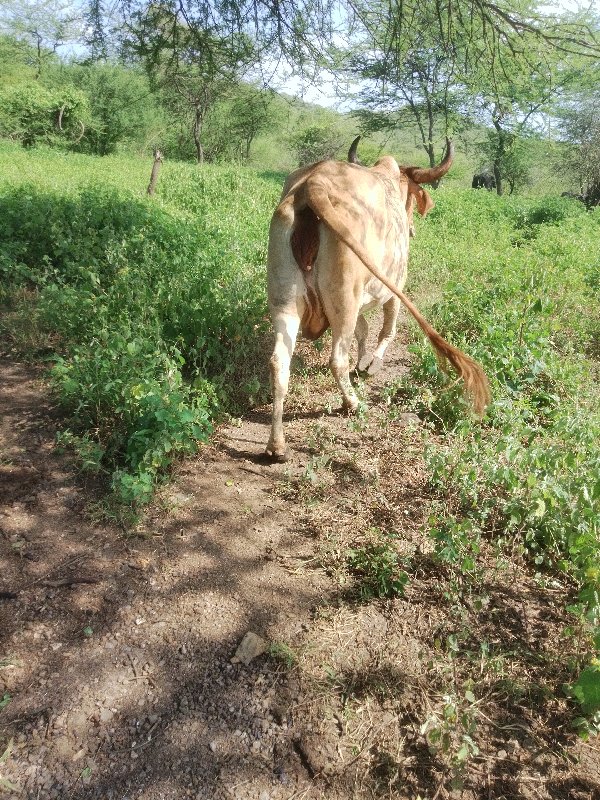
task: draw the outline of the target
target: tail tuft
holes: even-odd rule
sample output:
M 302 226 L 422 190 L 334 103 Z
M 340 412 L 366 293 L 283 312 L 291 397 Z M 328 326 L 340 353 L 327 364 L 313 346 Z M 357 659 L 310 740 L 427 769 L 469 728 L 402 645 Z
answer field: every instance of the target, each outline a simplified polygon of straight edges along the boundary
M 491 400 L 491 393 L 488 379 L 485 373 L 478 363 L 459 349 L 452 345 L 431 328 L 426 333 L 436 353 L 441 368 L 446 372 L 448 361 L 463 382 L 464 391 L 471 401 L 474 411 L 480 418 L 484 416 L 485 411 Z

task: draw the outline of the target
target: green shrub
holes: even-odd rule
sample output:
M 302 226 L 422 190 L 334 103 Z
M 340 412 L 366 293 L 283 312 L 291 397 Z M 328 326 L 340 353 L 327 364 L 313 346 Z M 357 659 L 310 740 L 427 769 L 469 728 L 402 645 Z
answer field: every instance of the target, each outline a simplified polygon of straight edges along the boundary
M 82 453 L 95 453 L 88 465 L 112 473 L 112 485 L 119 499 L 136 504 L 148 500 L 154 485 L 179 453 L 190 451 L 211 432 L 212 420 L 221 410 L 260 396 L 266 377 L 262 356 L 263 336 L 268 326 L 265 304 L 264 275 L 266 225 L 278 187 L 232 169 L 201 171 L 173 165 L 161 184 L 162 195 L 156 203 L 108 186 L 84 185 L 79 189 L 50 191 L 31 184 L 0 189 L 0 281 L 4 302 L 18 303 L 19 291 L 25 286 L 36 291 L 38 323 L 58 342 L 57 360 L 51 374 L 54 389 L 71 419 L 73 442 Z
M 402 596 L 408 581 L 408 574 L 402 567 L 397 553 L 390 538 L 374 528 L 370 533 L 370 540 L 357 545 L 348 551 L 346 559 L 350 572 L 358 578 L 358 592 L 361 600 L 368 600 L 374 597 L 386 598 L 398 596 Z
M 480 532 L 509 543 L 520 542 L 537 570 L 559 569 L 570 575 L 578 587 L 580 604 L 593 624 L 600 622 L 600 572 L 597 565 L 600 548 L 600 426 L 597 349 L 593 345 L 598 332 L 598 299 L 593 288 L 598 269 L 597 241 L 600 237 L 600 215 L 588 213 L 556 197 L 541 201 L 487 196 L 482 193 L 446 193 L 442 190 L 434 213 L 420 226 L 412 253 L 413 273 L 419 271 L 421 295 L 426 298 L 428 316 L 441 333 L 479 361 L 490 378 L 494 401 L 482 425 L 472 423 L 457 392 L 439 370 L 428 344 L 419 336 L 412 349 L 415 356 L 408 374 L 387 389 L 390 402 L 409 406 L 446 434 L 426 450 L 432 484 L 440 495 L 448 498 L 448 513 L 436 516 L 432 531 L 439 556 L 468 571 L 474 568 Z M 535 238 L 514 240 L 519 229 L 537 226 Z
M 89 115 L 88 99 L 84 93 L 72 87 L 49 89 L 36 82 L 32 82 L 6 87 L 0 91 L 0 135 L 21 142 L 24 147 L 31 147 L 40 142 L 61 144 L 73 142 L 83 136 Z

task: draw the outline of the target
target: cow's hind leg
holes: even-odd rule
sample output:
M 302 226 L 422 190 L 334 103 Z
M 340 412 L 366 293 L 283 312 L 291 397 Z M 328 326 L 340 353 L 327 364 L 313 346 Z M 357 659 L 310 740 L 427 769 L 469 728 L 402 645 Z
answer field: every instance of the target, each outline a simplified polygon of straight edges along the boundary
M 327 255 L 323 262 L 319 276 L 319 287 L 325 314 L 330 324 L 332 339 L 331 353 L 329 364 L 333 376 L 342 394 L 342 410 L 350 412 L 355 411 L 359 404 L 358 398 L 350 381 L 349 356 L 351 345 L 358 325 L 359 334 L 363 329 L 358 321 L 362 291 L 362 285 L 355 277 L 354 263 L 347 264 L 347 252 L 342 248 L 336 247 L 335 242 L 328 252 L 323 248 Z
M 352 412 L 357 409 L 359 402 L 350 380 L 349 369 L 349 352 L 354 332 L 354 330 L 337 333 L 332 330 L 332 350 L 330 360 L 330 368 L 333 376 L 342 393 L 342 409 L 346 411 Z
M 378 339 L 378 344 L 372 354 L 366 354 L 366 346 L 364 349 L 364 355 L 360 358 L 360 340 L 359 343 L 359 358 L 358 367 L 359 371 L 367 371 L 369 375 L 374 375 L 380 370 L 386 350 L 395 337 L 397 321 L 401 303 L 397 296 L 392 296 L 387 302 L 383 304 L 383 324 Z M 358 338 L 358 324 L 357 326 L 357 340 Z
M 367 353 L 367 340 L 369 332 L 369 325 L 364 315 L 360 314 L 358 317 L 355 329 L 355 337 L 357 341 L 358 350 L 357 355 L 357 364 L 356 369 L 360 372 L 366 371 L 372 360 L 372 356 Z
M 273 354 L 270 360 L 270 373 L 273 401 L 272 422 L 270 438 L 266 450 L 266 455 L 274 460 L 281 461 L 287 460 L 287 451 L 283 429 L 283 407 L 289 384 L 290 364 L 300 323 L 300 319 L 297 313 L 286 311 L 278 311 L 273 313 L 273 324 L 275 331 L 275 345 Z
M 326 308 L 331 325 L 332 337 L 332 346 L 329 364 L 333 376 L 342 393 L 342 410 L 352 412 L 357 409 L 359 402 L 350 380 L 349 367 L 349 354 L 356 327 L 358 314 L 358 304 L 353 304 L 340 302 L 336 304 L 329 296 L 325 301 Z M 326 307 L 329 302 L 330 308 Z

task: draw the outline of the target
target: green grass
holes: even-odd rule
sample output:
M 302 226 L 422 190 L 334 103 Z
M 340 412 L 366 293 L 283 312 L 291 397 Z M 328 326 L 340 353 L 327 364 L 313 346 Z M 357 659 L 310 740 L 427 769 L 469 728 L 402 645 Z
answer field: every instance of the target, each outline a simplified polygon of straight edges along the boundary
M 53 387 L 71 419 L 67 440 L 79 450 L 87 467 L 107 473 L 118 498 L 133 505 L 145 502 L 177 453 L 188 452 L 209 435 L 214 415 L 236 403 L 247 403 L 261 391 L 261 345 L 267 328 L 264 272 L 268 219 L 279 190 L 276 184 L 244 169 L 167 164 L 161 174 L 157 198 L 144 196 L 150 163 L 132 159 L 77 156 L 41 150 L 28 153 L 5 144 L 0 150 L 3 177 L 0 186 L 0 301 L 10 309 L 4 317 L 5 332 L 15 337 L 25 321 L 34 319 L 40 330 L 39 342 L 47 335 L 56 357 L 52 373 Z
M 542 580 L 561 572 L 577 590 L 577 607 L 597 632 L 600 621 L 600 367 L 600 305 L 598 299 L 600 268 L 600 209 L 587 213 L 580 204 L 559 198 L 499 198 L 484 192 L 441 191 L 436 194 L 436 209 L 420 226 L 411 253 L 413 290 L 430 319 L 440 332 L 483 364 L 492 384 L 493 403 L 482 425 L 470 419 L 457 387 L 448 389 L 429 347 L 419 336 L 412 347 L 415 355 L 409 374 L 389 389 L 390 397 L 413 407 L 438 433 L 425 453 L 432 483 L 446 510 L 432 519 L 431 530 L 438 558 L 464 577 L 476 578 L 482 536 L 499 546 L 522 548 Z

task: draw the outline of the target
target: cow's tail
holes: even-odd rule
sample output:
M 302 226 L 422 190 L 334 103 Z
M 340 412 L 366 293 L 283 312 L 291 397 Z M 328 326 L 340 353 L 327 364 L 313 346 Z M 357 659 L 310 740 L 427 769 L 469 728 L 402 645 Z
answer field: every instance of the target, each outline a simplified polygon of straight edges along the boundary
M 351 249 L 373 275 L 398 297 L 416 321 L 426 335 L 435 351 L 442 368 L 449 362 L 463 382 L 465 392 L 470 399 L 477 415 L 482 416 L 491 399 L 489 384 L 486 374 L 477 362 L 444 339 L 423 316 L 409 298 L 376 267 L 366 249 L 354 236 L 349 228 L 339 216 L 330 200 L 328 182 L 316 176 L 311 176 L 306 183 L 305 201 L 319 218 L 326 225 Z

